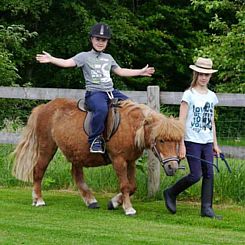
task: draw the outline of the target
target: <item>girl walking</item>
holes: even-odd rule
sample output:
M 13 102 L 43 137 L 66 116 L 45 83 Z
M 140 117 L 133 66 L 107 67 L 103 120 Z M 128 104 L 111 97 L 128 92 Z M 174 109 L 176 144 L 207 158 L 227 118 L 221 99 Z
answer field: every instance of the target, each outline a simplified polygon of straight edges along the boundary
M 214 117 L 214 107 L 218 102 L 217 95 L 208 89 L 208 84 L 213 72 L 214 73 L 218 71 L 212 68 L 212 60 L 208 58 L 200 58 L 197 59 L 195 65 L 188 66 L 193 70 L 193 79 L 189 88 L 184 93 L 181 101 L 179 118 L 184 123 L 186 131 L 184 138 L 179 147 L 179 157 L 184 159 L 186 155 L 189 166 L 190 173 L 178 181 L 172 186 L 164 191 L 165 204 L 168 210 L 172 213 L 176 213 L 176 199 L 179 194 L 197 182 L 202 178 L 201 201 L 201 216 L 213 218 L 221 218 L 220 216 L 216 216 L 212 207 L 213 193 L 213 178 L 214 180 L 213 166 L 203 161 L 213 162 L 213 153 L 217 153 L 218 157 L 221 151 L 217 144 L 216 131 Z

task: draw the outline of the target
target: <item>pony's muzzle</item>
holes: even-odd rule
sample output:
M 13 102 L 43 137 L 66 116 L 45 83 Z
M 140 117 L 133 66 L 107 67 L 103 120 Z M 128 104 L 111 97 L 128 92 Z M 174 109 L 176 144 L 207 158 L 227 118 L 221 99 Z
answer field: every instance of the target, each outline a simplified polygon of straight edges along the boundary
M 174 176 L 178 168 L 179 167 L 174 168 L 176 167 L 173 167 L 173 164 L 169 162 L 169 163 L 164 164 L 164 170 L 167 176 Z
M 174 176 L 177 171 L 177 170 L 181 169 L 179 170 L 185 170 L 185 166 L 178 166 L 178 168 L 173 168 L 171 164 L 165 164 L 164 167 L 165 172 L 167 176 Z

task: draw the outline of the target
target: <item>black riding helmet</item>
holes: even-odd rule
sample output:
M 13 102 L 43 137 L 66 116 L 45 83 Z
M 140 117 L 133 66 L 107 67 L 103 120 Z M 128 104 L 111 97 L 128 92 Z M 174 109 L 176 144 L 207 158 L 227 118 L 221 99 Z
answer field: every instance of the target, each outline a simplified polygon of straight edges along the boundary
M 92 26 L 91 30 L 89 34 L 90 37 L 98 37 L 107 39 L 111 39 L 111 32 L 109 26 L 105 24 L 99 23 L 98 23 L 93 26 Z

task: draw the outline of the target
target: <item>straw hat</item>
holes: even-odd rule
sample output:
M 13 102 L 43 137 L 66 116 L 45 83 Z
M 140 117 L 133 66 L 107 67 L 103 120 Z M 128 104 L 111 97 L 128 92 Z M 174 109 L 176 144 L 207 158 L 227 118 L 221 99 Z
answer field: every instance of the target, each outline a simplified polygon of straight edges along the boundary
M 199 57 L 195 63 L 195 65 L 191 65 L 188 67 L 195 71 L 201 73 L 209 74 L 217 72 L 219 70 L 213 70 L 212 67 L 213 63 L 211 59 L 209 58 L 205 58 Z

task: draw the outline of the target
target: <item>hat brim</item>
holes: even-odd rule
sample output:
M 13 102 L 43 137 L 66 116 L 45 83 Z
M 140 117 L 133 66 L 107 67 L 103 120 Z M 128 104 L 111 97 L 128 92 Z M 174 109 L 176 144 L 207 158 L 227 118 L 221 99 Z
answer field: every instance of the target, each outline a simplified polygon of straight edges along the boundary
M 216 72 L 219 70 L 207 69 L 198 67 L 194 65 L 190 65 L 189 68 L 197 72 L 207 74 L 211 74 Z

